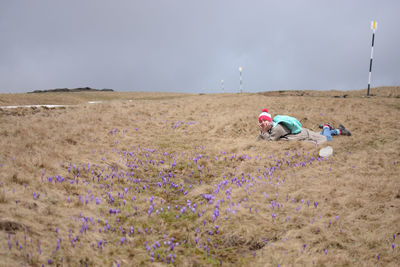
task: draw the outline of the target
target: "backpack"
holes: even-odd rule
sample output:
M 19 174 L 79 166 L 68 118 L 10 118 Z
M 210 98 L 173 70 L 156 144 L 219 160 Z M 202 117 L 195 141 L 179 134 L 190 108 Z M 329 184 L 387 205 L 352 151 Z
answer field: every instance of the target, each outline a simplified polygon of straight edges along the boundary
M 292 134 L 296 134 L 300 132 L 301 132 L 302 126 L 301 124 L 296 118 L 285 115 L 276 115 L 273 119 L 273 121 L 277 124 L 281 124 L 285 126 L 290 130 Z

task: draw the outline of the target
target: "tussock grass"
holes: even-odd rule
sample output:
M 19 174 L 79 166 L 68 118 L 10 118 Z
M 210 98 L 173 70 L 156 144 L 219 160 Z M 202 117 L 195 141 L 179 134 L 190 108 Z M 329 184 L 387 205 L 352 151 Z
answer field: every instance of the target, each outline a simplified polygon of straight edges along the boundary
M 169 264 L 179 266 L 321 266 L 398 266 L 400 257 L 398 238 L 400 234 L 400 124 L 396 121 L 400 116 L 399 87 L 372 88 L 373 98 L 364 98 L 366 91 L 294 91 L 239 94 L 194 95 L 186 94 L 93 92 L 1 95 L 0 105 L 35 104 L 69 104 L 66 108 L 0 110 L 0 224 L 0 260 L 6 266 L 26 265 L 107 266 L 159 266 Z M 320 147 L 305 142 L 257 142 L 257 116 L 266 106 L 273 115 L 285 114 L 297 117 L 305 127 L 317 131 L 320 123 L 344 124 L 354 134 L 350 137 L 338 136 L 330 144 L 334 150 L 334 155 L 324 160 L 318 157 Z M 89 105 L 86 101 L 104 101 L 100 104 Z

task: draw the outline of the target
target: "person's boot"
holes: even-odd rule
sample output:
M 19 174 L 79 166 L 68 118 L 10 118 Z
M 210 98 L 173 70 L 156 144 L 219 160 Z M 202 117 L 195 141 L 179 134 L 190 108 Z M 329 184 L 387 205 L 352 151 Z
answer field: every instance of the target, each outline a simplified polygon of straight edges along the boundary
M 338 129 L 340 130 L 341 134 L 342 135 L 351 136 L 351 132 L 344 127 L 344 126 L 340 124 Z

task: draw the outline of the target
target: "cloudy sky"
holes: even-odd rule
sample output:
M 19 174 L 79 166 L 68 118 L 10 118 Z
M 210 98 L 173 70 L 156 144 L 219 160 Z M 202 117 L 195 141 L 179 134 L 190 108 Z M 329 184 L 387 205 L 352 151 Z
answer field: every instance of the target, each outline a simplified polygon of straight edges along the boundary
M 348 90 L 367 88 L 372 34 L 370 26 L 372 19 L 378 22 L 375 40 L 371 87 L 400 85 L 400 0 L 288 0 L 284 1 L 260 0 L 24 0 L 0 0 L 0 93 L 19 93 L 46 89 L 88 87 L 100 89 L 109 88 L 119 91 L 159 91 L 201 93 L 222 93 L 221 80 L 224 80 L 224 92 L 239 92 L 239 66 L 242 66 L 243 92 L 254 92 L 277 90 L 302 89 L 327 90 L 331 89 Z

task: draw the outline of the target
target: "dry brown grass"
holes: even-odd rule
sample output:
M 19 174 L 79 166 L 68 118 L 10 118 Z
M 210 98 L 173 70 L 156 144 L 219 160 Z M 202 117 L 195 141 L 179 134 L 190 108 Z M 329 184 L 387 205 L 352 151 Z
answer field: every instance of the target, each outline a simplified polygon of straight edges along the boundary
M 55 93 L 37 93 L 15 94 L 2 94 L 0 101 L 0 106 L 15 105 L 46 105 L 44 104 L 53 105 L 70 105 L 85 104 L 89 101 L 116 101 L 123 100 L 127 101 L 132 100 L 148 100 L 165 99 L 181 97 L 185 95 L 181 93 L 152 93 L 136 92 L 132 93 L 110 92 L 59 92 Z
M 365 91 L 338 91 L 320 92 L 312 91 L 272 92 L 257 94 L 230 94 L 200 95 L 157 93 L 113 93 L 107 92 L 0 95 L 0 105 L 35 104 L 66 104 L 73 105 L 62 109 L 0 109 L 0 265 L 9 266 L 23 265 L 28 266 L 54 265 L 69 266 L 133 266 L 164 265 L 170 253 L 176 266 L 312 266 L 400 266 L 400 252 L 398 238 L 400 234 L 400 111 L 399 88 L 381 87 L 370 90 L 374 97 L 364 98 Z M 257 130 L 256 121 L 260 110 L 265 107 L 273 114 L 287 114 L 299 118 L 305 127 L 318 131 L 318 124 L 323 122 L 342 123 L 353 132 L 352 137 L 336 137 L 330 144 L 335 154 L 327 159 L 317 158 L 320 147 L 304 142 L 256 142 Z M 213 202 L 208 203 L 203 194 L 213 196 Z M 177 245 L 172 250 L 168 243 L 172 238 Z M 101 101 L 103 104 L 89 105 L 86 101 Z M 219 216 L 212 221 L 217 208 Z M 108 213 L 117 208 L 121 213 Z M 151 205 L 155 209 L 148 215 Z M 190 209 L 196 204 L 195 213 Z M 130 234 L 131 225 L 135 233 Z

